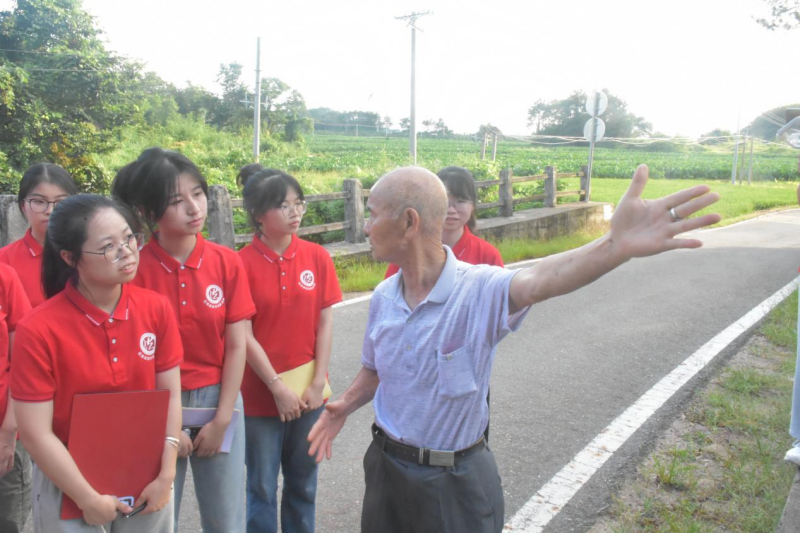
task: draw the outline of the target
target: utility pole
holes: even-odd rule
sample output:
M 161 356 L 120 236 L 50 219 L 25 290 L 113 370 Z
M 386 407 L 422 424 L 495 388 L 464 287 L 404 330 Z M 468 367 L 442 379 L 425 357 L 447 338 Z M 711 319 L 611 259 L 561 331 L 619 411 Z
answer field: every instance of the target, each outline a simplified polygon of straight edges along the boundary
M 738 164 L 738 155 L 740 139 L 740 120 L 741 110 L 739 113 L 739 118 L 737 118 L 737 131 L 735 139 L 735 147 L 733 156 L 733 160 L 731 182 L 732 185 L 736 185 L 736 181 Z
M 254 162 L 259 162 L 260 148 L 260 131 L 261 109 L 261 87 L 260 64 L 260 37 L 257 37 L 256 79 L 254 101 L 254 119 L 253 154 Z
M 412 30 L 411 35 L 411 87 L 410 110 L 409 141 L 409 146 L 410 154 L 413 159 L 413 165 L 417 164 L 416 122 L 415 107 L 415 53 L 416 31 L 417 30 L 416 23 L 417 18 L 433 13 L 429 11 L 424 12 L 411 12 L 413 14 L 395 17 L 398 20 L 407 20 Z

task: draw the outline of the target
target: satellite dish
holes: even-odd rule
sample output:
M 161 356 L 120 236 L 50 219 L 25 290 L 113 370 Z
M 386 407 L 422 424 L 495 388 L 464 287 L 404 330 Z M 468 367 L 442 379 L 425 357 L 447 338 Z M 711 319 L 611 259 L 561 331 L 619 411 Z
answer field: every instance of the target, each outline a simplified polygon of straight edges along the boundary
M 605 131 L 605 124 L 603 120 L 598 118 L 592 118 L 587 121 L 584 127 L 584 138 L 588 141 L 600 141 L 604 137 Z M 592 140 L 592 124 L 596 119 L 595 136 Z
M 587 113 L 591 116 L 595 116 L 595 108 L 597 105 L 597 116 L 603 114 L 608 105 L 608 97 L 603 91 L 596 91 L 591 93 L 587 99 L 585 107 Z

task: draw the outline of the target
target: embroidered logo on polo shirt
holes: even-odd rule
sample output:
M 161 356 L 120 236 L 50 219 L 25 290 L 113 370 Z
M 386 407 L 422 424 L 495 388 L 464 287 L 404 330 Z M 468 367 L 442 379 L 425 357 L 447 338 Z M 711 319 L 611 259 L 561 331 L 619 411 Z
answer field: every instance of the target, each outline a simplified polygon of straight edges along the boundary
M 300 281 L 299 283 L 300 287 L 306 290 L 312 290 L 315 286 L 315 278 L 314 273 L 310 270 L 304 270 L 300 275 Z
M 156 336 L 152 333 L 146 333 L 141 336 L 139 344 L 140 350 L 138 354 L 140 358 L 148 361 L 154 359 L 154 354 L 156 350 Z
M 204 300 L 204 304 L 213 309 L 220 308 L 224 303 L 224 297 L 222 289 L 218 286 L 212 284 L 207 287 L 206 292 L 206 299 Z

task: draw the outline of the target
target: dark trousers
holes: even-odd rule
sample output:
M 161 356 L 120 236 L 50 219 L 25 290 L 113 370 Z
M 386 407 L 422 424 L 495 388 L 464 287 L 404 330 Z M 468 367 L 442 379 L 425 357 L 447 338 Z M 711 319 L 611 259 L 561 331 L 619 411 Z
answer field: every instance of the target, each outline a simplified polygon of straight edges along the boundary
M 32 470 L 30 457 L 21 442 L 17 441 L 13 469 L 0 479 L 0 533 L 20 533 L 24 531 L 26 522 L 31 510 L 31 482 Z
M 378 443 L 373 441 L 367 451 L 364 460 L 366 489 L 362 512 L 361 531 L 367 533 L 501 533 L 503 528 L 504 502 L 502 487 L 494 456 L 488 448 L 456 462 L 454 467 L 424 466 L 398 459 L 384 451 Z

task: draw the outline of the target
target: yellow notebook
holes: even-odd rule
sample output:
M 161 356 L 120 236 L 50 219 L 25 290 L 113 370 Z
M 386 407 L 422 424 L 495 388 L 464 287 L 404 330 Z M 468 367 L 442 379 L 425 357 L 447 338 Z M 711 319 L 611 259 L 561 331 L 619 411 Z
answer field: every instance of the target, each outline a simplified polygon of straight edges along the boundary
M 283 383 L 300 397 L 310 385 L 313 380 L 315 369 L 315 360 L 288 371 L 279 374 Z M 327 399 L 331 397 L 332 393 L 327 377 L 323 391 L 323 399 Z

